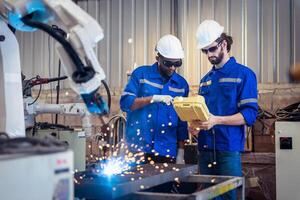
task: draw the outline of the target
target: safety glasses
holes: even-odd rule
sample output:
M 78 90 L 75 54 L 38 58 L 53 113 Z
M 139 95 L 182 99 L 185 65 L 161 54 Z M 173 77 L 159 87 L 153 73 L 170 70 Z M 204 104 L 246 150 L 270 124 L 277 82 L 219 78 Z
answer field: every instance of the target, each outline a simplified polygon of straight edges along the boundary
M 166 60 L 163 60 L 162 63 L 163 65 L 169 68 L 173 66 L 177 68 L 181 66 L 182 66 L 182 60 L 174 62 Z
M 223 40 L 221 40 L 218 44 L 214 46 L 207 49 L 201 49 L 201 50 L 204 54 L 208 54 L 208 52 L 212 53 L 216 51 L 219 47 L 221 43 Z

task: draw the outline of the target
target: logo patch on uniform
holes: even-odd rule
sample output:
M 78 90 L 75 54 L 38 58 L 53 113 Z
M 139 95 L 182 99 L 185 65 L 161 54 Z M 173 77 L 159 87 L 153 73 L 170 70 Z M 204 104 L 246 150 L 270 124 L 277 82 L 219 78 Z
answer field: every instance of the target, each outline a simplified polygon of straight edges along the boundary
M 209 81 L 200 83 L 200 87 L 204 86 L 208 86 L 212 84 L 212 81 L 210 79 Z

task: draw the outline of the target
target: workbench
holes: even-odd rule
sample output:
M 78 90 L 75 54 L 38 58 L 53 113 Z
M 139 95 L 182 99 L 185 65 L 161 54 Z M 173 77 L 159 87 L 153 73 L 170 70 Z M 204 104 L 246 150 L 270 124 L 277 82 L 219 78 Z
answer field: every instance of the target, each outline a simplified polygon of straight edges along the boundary
M 83 172 L 75 174 L 75 198 L 96 199 L 138 199 L 161 200 L 170 199 L 174 200 L 189 199 L 202 199 L 210 199 L 216 197 L 229 191 L 237 188 L 239 199 L 244 199 L 244 177 L 198 175 L 196 174 L 198 169 L 197 165 L 187 165 L 165 164 L 150 164 L 142 165 L 122 174 L 110 176 L 106 176 L 95 174 L 90 174 Z M 174 191 L 166 192 L 158 192 L 155 188 L 164 187 L 171 184 L 177 192 L 182 191 L 179 193 L 174 193 Z M 194 188 L 196 189 L 193 191 L 182 192 L 183 187 Z

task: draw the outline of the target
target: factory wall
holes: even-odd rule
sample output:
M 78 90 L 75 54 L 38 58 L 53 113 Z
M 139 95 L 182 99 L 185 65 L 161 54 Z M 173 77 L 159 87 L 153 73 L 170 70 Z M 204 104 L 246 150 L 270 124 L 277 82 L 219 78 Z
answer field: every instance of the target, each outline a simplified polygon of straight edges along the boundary
M 185 46 L 187 59 L 184 74 L 192 84 L 197 84 L 198 80 L 211 68 L 207 61 L 206 56 L 195 50 L 196 46 L 195 33 L 198 25 L 205 19 L 214 19 L 223 25 L 226 32 L 233 36 L 232 54 L 236 57 L 238 61 L 250 67 L 255 71 L 259 83 L 285 83 L 289 82 L 288 72 L 291 65 L 300 60 L 300 39 L 296 36 L 300 34 L 300 9 L 300 0 L 217 0 L 178 0 L 178 35 L 182 39 Z
M 108 83 L 113 91 L 119 91 L 127 81 L 127 74 L 140 65 L 153 63 L 155 58 L 154 48 L 157 40 L 163 35 L 170 33 L 177 35 L 182 41 L 185 49 L 184 67 L 179 72 L 186 77 L 191 85 L 197 85 L 201 77 L 210 69 L 210 65 L 200 51 L 196 49 L 195 31 L 199 23 L 205 19 L 214 19 L 218 21 L 225 27 L 225 31 L 233 36 L 234 42 L 232 49 L 232 53 L 238 61 L 249 66 L 256 72 L 259 83 L 289 83 L 288 71 L 293 64 L 300 61 L 300 38 L 296 36 L 300 34 L 300 0 L 294 0 L 167 0 L 88 0 L 78 1 L 79 5 L 99 21 L 104 31 L 105 38 L 99 44 L 96 50 L 100 62 L 106 73 Z M 20 45 L 23 72 L 29 77 L 37 75 L 55 77 L 58 72 L 58 59 L 55 52 L 53 40 L 47 35 L 38 31 L 33 33 L 17 33 Z M 63 82 L 63 87 L 67 88 L 68 84 Z M 49 85 L 43 88 L 48 89 Z

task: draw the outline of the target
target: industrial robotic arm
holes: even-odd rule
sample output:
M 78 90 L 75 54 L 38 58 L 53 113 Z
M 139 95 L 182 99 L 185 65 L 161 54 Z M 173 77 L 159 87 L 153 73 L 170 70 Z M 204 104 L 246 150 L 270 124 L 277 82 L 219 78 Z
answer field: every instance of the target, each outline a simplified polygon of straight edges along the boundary
M 101 97 L 96 94 L 98 89 L 105 78 L 105 74 L 98 61 L 94 49 L 97 43 L 103 38 L 103 30 L 96 20 L 89 15 L 74 3 L 70 0 L 17 0 L 13 1 L 4 1 L 1 8 L 6 7 L 4 14 L 9 24 L 18 30 L 25 31 L 33 31 L 37 29 L 40 29 L 46 32 L 56 39 L 58 42 L 56 46 L 58 51 L 59 56 L 64 66 L 65 71 L 69 78 L 72 80 L 71 85 L 76 92 L 82 96 L 90 112 L 100 114 L 108 112 L 108 109 Z M 53 29 L 48 23 L 50 23 L 53 22 L 64 30 L 67 34 L 67 39 L 59 32 Z
M 38 29 L 45 31 L 58 41 L 56 48 L 64 67 L 65 72 L 71 81 L 71 85 L 72 89 L 82 96 L 89 112 L 97 114 L 108 113 L 108 106 L 97 92 L 102 83 L 104 83 L 105 75 L 97 59 L 94 49 L 96 45 L 103 37 L 103 31 L 97 21 L 90 16 L 74 3 L 70 0 L 0 0 L 0 10 L 2 19 L 16 29 L 22 31 L 34 31 Z M 21 70 L 17 69 L 12 72 L 6 73 L 7 69 L 11 63 L 7 67 L 2 61 L 3 69 L 1 73 L 6 74 L 1 84 L 5 85 L 10 77 L 16 78 L 16 74 Z M 53 29 L 50 23 L 57 25 L 66 33 L 66 37 L 59 31 Z M 9 113 L 7 98 L 5 102 L 0 102 L 0 107 L 6 107 L 5 114 Z M 2 128 L 2 126 L 7 126 L 2 124 L 0 131 L 5 131 L 9 134 L 10 129 Z M 20 131 L 22 136 L 26 134 L 24 130 L 13 130 L 12 132 Z M 6 93 L 11 85 L 8 87 L 4 86 Z M 2 60 L 7 58 L 2 54 Z M 16 87 L 19 91 L 19 82 Z M 18 59 L 18 55 L 13 59 Z M 16 102 L 19 104 L 22 100 Z M 15 133 L 11 135 L 19 135 Z M 14 120 L 12 119 L 4 119 L 7 120 Z M 12 37 L 10 33 L 9 37 Z
M 37 103 L 31 104 L 29 103 L 33 101 L 31 97 L 28 97 L 24 99 L 25 114 L 25 124 L 26 128 L 34 126 L 34 120 L 33 120 L 37 115 L 42 114 L 53 114 L 68 115 L 79 116 L 81 117 L 82 127 L 85 133 L 85 137 L 90 137 L 92 133 L 91 114 L 87 111 L 86 106 L 82 103 L 78 103 L 56 104 L 47 104 Z

